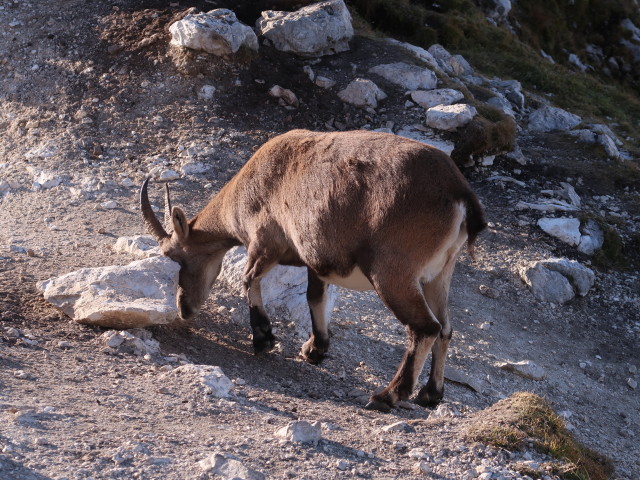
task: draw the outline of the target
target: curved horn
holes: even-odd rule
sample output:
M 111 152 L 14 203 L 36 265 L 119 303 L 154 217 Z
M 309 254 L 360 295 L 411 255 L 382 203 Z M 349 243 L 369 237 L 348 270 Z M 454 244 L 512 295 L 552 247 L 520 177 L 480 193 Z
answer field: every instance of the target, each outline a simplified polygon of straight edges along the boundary
M 155 215 L 148 200 L 147 186 L 150 178 L 147 178 L 142 185 L 140 192 L 140 203 L 143 220 L 149 233 L 155 237 L 158 242 L 170 237 L 165 230 L 160 222 Z
M 173 229 L 172 224 L 172 220 L 171 211 L 172 209 L 170 197 L 169 186 L 168 181 L 165 185 L 165 199 L 164 222 L 164 227 L 167 232 L 171 233 Z

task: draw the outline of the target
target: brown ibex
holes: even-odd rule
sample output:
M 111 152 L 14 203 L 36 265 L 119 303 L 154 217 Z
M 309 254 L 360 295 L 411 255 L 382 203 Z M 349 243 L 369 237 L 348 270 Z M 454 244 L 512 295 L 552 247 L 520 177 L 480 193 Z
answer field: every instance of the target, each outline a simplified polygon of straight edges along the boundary
M 432 406 L 442 399 L 444 387 L 443 370 L 451 333 L 447 304 L 451 277 L 460 251 L 466 241 L 470 250 L 477 235 L 486 225 L 483 210 L 475 194 L 450 157 L 435 148 L 391 134 L 358 131 L 327 134 L 296 129 L 266 142 L 198 215 L 188 221 L 182 209 L 175 207 L 170 212 L 173 231 L 170 236 L 151 210 L 145 181 L 141 190 L 141 210 L 148 229 L 158 240 L 163 253 L 180 264 L 178 304 L 182 319 L 197 314 L 220 271 L 223 257 L 231 247 L 243 244 L 249 254 L 244 273 L 244 285 L 249 305 L 254 347 L 256 354 L 273 348 L 275 339 L 261 299 L 260 279 L 276 264 L 308 267 L 308 299 L 312 321 L 312 333 L 300 353 L 311 364 L 321 361 L 329 346 L 328 326 L 330 313 L 324 308 L 327 283 L 359 290 L 373 289 L 408 331 L 408 347 L 395 377 L 384 390 L 372 396 L 367 407 L 387 411 L 399 400 L 409 399 L 430 350 L 433 358 L 428 383 L 418 392 L 417 403 Z

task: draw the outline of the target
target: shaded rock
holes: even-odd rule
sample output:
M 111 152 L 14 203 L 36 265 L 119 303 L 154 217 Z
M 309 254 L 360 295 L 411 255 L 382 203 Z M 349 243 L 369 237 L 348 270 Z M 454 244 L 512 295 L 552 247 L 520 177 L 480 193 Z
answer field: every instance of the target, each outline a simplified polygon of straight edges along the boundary
M 460 412 L 453 404 L 447 403 L 441 403 L 429 416 L 429 418 L 453 418 L 461 416 Z
M 433 107 L 428 109 L 426 115 L 426 125 L 440 130 L 453 131 L 460 127 L 465 125 L 470 122 L 477 113 L 475 107 L 465 104 L 457 104 L 453 105 L 442 105 Z
M 42 172 L 35 172 L 34 175 L 33 186 L 37 189 L 48 189 L 53 188 L 61 184 L 63 180 L 61 176 L 56 174 L 52 172 L 40 171 Z
M 484 389 L 483 382 L 470 376 L 465 373 L 454 368 L 449 366 L 445 366 L 444 377 L 448 380 L 466 386 L 479 393 L 482 393 Z
M 563 131 L 570 130 L 582 122 L 580 117 L 571 113 L 556 107 L 544 106 L 530 114 L 529 118 L 528 129 L 532 131 L 542 132 Z
M 418 141 L 427 145 L 432 146 L 444 152 L 450 156 L 455 147 L 454 143 L 448 140 L 443 139 L 431 130 L 421 125 L 417 126 L 406 126 L 400 129 L 397 133 L 397 135 L 414 140 Z
M 427 109 L 439 105 L 450 105 L 464 98 L 464 94 L 457 90 L 445 88 L 446 89 L 436 89 L 428 91 L 418 90 L 410 92 L 411 99 L 422 107 Z
M 604 134 L 597 136 L 597 142 L 602 145 L 607 155 L 611 158 L 616 159 L 621 157 L 620 152 L 617 147 L 613 139 L 608 135 Z
M 282 87 L 278 85 L 274 85 L 269 91 L 269 95 L 276 98 L 282 99 L 286 105 L 289 105 L 296 108 L 299 107 L 299 102 L 297 96 L 290 90 Z
M 225 375 L 220 367 L 209 365 L 202 365 L 188 364 L 177 367 L 164 375 L 169 376 L 180 376 L 194 379 L 196 383 L 203 387 L 205 394 L 221 398 L 228 396 L 233 384 L 229 378 Z
M 163 255 L 133 262 L 125 266 L 111 266 L 96 268 L 86 268 L 44 281 L 37 283 L 37 287 L 44 294 L 44 298 L 79 323 L 104 326 L 114 328 L 131 328 L 170 323 L 177 318 L 176 295 L 180 265 Z
M 578 247 L 579 251 L 588 255 L 592 255 L 604 245 L 604 233 L 597 223 L 593 220 L 589 219 L 580 229 L 582 233 Z
M 499 365 L 499 368 L 506 370 L 526 378 L 534 380 L 541 380 L 546 377 L 546 373 L 544 369 L 533 362 L 529 360 L 522 360 L 524 361 L 514 362 L 508 361 Z
M 181 172 L 185 175 L 195 175 L 204 173 L 210 170 L 209 166 L 201 162 L 184 162 L 181 167 Z
M 311 333 L 311 321 L 308 304 L 306 298 L 307 281 L 308 275 L 305 267 L 289 267 L 277 265 L 261 280 L 261 292 L 267 313 L 271 316 L 281 316 L 288 319 L 295 320 L 296 333 L 304 339 Z M 243 272 L 246 261 L 246 249 L 242 247 L 237 247 L 230 250 L 224 258 L 221 271 L 218 280 L 224 283 L 238 294 L 242 294 L 242 284 Z M 326 310 L 331 312 L 338 297 L 336 286 L 328 286 L 326 297 Z
M 428 51 L 435 59 L 439 67 L 446 72 L 457 76 L 473 74 L 473 69 L 466 59 L 460 55 L 453 55 L 446 50 L 441 44 L 434 44 L 429 47 Z
M 402 421 L 398 421 L 389 425 L 387 425 L 381 428 L 381 432 L 390 432 L 411 433 L 415 433 L 415 428 L 407 423 Z
M 432 54 L 426 50 L 420 47 L 404 42 L 399 41 L 395 39 L 390 38 L 386 38 L 385 41 L 391 44 L 396 45 L 410 52 L 418 59 L 426 63 L 431 68 L 435 70 L 441 70 L 436 60 Z
M 510 116 L 511 118 L 515 118 L 515 113 L 512 106 L 511 102 L 505 97 L 500 94 L 490 98 L 486 102 L 487 104 L 499 109 L 506 115 Z
M 263 36 L 269 40 L 278 50 L 297 54 L 303 56 L 320 56 L 333 54 L 349 50 L 349 41 L 353 36 L 354 32 L 351 23 L 351 16 L 343 0 L 330 0 L 315 3 L 294 12 L 272 11 L 263 11 L 262 16 L 256 23 L 259 35 Z
M 198 92 L 198 98 L 205 100 L 211 100 L 214 96 L 216 90 L 215 86 L 211 85 L 203 85 Z
M 216 9 L 206 13 L 188 14 L 183 19 L 172 24 L 169 29 L 172 35 L 171 44 L 175 45 L 208 52 L 218 56 L 223 56 L 236 53 L 243 45 L 253 50 L 258 51 L 258 41 L 253 29 L 239 21 L 233 11 L 226 9 Z
M 108 331 L 101 335 L 104 344 L 109 347 L 116 348 L 123 353 L 134 354 L 138 356 L 148 355 L 153 355 L 159 352 L 160 348 L 159 342 L 153 338 L 151 332 L 141 328 L 121 331 Z
M 310 423 L 306 421 L 296 421 L 288 423 L 288 425 L 276 431 L 276 436 L 283 437 L 290 441 L 298 443 L 317 443 L 322 438 L 321 429 L 321 422 L 316 422 Z
M 585 296 L 588 292 L 595 282 L 595 274 L 588 268 L 578 262 L 566 259 L 550 259 L 538 263 L 552 271 L 558 272 L 568 278 L 576 293 L 581 296 Z
M 579 229 L 580 225 L 580 220 L 577 218 L 540 218 L 537 225 L 544 231 L 550 235 L 555 237 L 568 244 L 576 247 L 580 242 L 581 234 Z
M 477 2 L 487 16 L 495 21 L 502 21 L 506 20 L 510 11 L 512 6 L 510 0 L 481 0 Z
M 315 78 L 315 82 L 314 83 L 318 86 L 325 89 L 331 88 L 336 85 L 336 81 L 327 77 L 321 76 L 320 75 Z
M 370 80 L 361 78 L 356 78 L 344 89 L 338 92 L 338 96 L 343 102 L 351 104 L 358 107 L 365 107 L 376 108 L 378 100 L 383 100 L 387 98 L 387 95 L 375 83 Z
M 379 75 L 387 80 L 404 88 L 410 90 L 425 89 L 429 90 L 436 87 L 438 81 L 436 76 L 431 70 L 402 62 L 380 65 L 370 68 L 369 72 Z
M 222 453 L 214 453 L 206 458 L 198 462 L 199 467 L 206 473 L 214 475 L 223 480 L 265 480 L 265 475 L 255 470 L 250 469 L 245 466 L 239 461 L 232 458 L 226 458 Z
M 161 252 L 159 248 L 158 243 L 153 237 L 146 235 L 135 235 L 137 236 L 119 237 L 116 241 L 113 250 L 118 253 L 126 253 L 134 255 L 138 257 L 145 258 L 161 255 Z

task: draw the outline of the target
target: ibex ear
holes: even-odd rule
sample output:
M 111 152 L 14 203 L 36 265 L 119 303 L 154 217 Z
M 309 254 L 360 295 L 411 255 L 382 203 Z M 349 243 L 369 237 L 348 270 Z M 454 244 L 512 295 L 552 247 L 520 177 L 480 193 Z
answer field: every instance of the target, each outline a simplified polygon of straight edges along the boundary
M 171 213 L 171 218 L 173 226 L 174 233 L 180 241 L 186 240 L 189 234 L 189 227 L 188 222 L 186 216 L 184 212 L 181 208 L 177 207 L 173 207 Z

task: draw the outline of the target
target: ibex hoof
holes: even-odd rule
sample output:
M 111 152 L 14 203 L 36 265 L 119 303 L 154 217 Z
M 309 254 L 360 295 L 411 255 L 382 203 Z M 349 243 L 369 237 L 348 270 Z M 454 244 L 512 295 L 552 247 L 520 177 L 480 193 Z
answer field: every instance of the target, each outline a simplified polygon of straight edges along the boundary
M 308 363 L 313 365 L 317 365 L 321 363 L 324 359 L 326 355 L 326 351 L 321 350 L 307 344 L 304 344 L 300 352 L 302 359 Z
M 272 335 L 268 336 L 270 337 L 265 337 L 258 340 L 255 339 L 253 340 L 254 354 L 259 355 L 271 351 L 275 347 L 276 343 L 276 338 Z
M 379 411 L 383 413 L 388 413 L 391 411 L 392 407 L 386 402 L 378 400 L 372 399 L 366 404 L 365 409 L 370 410 L 375 410 Z
M 434 388 L 431 388 L 428 384 L 420 390 L 416 399 L 416 403 L 424 407 L 432 408 L 438 405 L 442 400 L 444 396 L 444 389 L 439 390 L 439 391 Z

